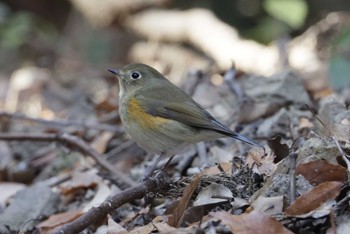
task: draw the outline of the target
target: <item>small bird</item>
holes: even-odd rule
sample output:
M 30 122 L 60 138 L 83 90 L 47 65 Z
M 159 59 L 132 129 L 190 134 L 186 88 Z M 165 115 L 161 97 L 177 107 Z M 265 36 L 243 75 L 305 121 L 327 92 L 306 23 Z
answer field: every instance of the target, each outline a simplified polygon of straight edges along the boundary
M 262 146 L 247 138 L 234 132 L 217 120 L 199 104 L 196 102 L 187 94 L 167 79 L 159 72 L 153 68 L 144 64 L 137 63 L 127 65 L 119 69 L 107 69 L 118 77 L 120 90 L 119 95 L 119 112 L 122 123 L 125 129 L 137 143 L 139 146 L 148 152 L 160 155 L 152 169 L 153 171 L 160 159 L 166 156 L 171 158 L 177 153 L 184 149 L 188 145 L 202 141 L 206 141 L 224 137 L 231 137 L 251 145 L 261 147 Z

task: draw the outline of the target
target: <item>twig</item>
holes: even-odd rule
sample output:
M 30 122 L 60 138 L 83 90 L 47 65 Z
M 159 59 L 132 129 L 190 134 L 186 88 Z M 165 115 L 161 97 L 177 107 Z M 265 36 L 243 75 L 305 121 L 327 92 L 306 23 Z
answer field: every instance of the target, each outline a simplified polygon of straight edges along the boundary
M 73 120 L 62 120 L 64 119 L 57 120 L 59 119 L 53 120 L 45 120 L 45 119 L 29 117 L 23 114 L 19 113 L 10 113 L 2 111 L 0 111 L 0 118 L 15 119 L 27 121 L 34 122 L 46 125 L 61 127 L 74 126 L 78 126 L 78 127 L 95 129 L 105 131 L 115 132 L 119 133 L 123 131 L 121 128 L 116 126 L 105 124 L 96 123 L 79 121 Z
M 298 156 L 298 154 L 294 152 L 289 155 L 290 163 L 290 203 L 294 202 L 296 198 L 296 176 L 295 178 L 296 170 L 296 160 Z
M 37 133 L 0 133 L 0 140 L 12 141 L 16 140 L 24 141 L 22 140 L 39 141 L 55 141 L 67 144 L 75 147 L 79 151 L 84 154 L 91 156 L 100 166 L 108 171 L 121 181 L 125 186 L 130 187 L 135 185 L 136 183 L 128 177 L 119 171 L 115 170 L 115 168 L 108 162 L 94 149 L 90 146 L 84 141 L 78 137 L 71 135 L 67 133 L 59 134 Z
M 340 145 L 338 140 L 333 136 L 332 138 L 336 145 L 341 155 L 347 166 L 348 172 L 350 169 L 350 163 L 348 157 L 347 159 L 347 155 L 343 150 Z
M 108 213 L 119 207 L 124 204 L 135 200 L 143 197 L 150 192 L 158 191 L 158 190 L 163 188 L 169 184 L 169 178 L 162 173 L 160 173 L 153 178 L 143 182 L 131 188 L 129 188 L 115 195 L 103 202 L 100 206 L 91 208 L 91 209 L 75 220 L 70 223 L 64 225 L 59 229 L 53 232 L 53 234 L 72 234 L 79 233 L 96 221 L 106 217 Z
M 305 105 L 307 109 L 320 124 L 328 131 L 328 135 L 332 135 L 332 131 L 330 129 L 317 115 L 306 103 Z
M 215 163 L 215 164 L 221 173 L 226 174 L 224 169 L 222 167 L 220 163 Z

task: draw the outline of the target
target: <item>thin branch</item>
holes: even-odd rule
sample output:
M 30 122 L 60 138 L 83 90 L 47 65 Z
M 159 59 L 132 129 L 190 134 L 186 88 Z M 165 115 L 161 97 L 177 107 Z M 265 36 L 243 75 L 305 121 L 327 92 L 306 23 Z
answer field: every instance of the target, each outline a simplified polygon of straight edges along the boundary
M 290 197 L 289 195 L 290 200 L 290 204 L 294 202 L 296 198 L 296 160 L 298 156 L 298 154 L 294 152 L 293 152 L 289 155 L 290 163 Z
M 169 178 L 162 173 L 160 173 L 153 178 L 139 184 L 131 188 L 129 188 L 113 196 L 105 201 L 100 205 L 98 207 L 94 207 L 75 220 L 70 223 L 64 225 L 57 230 L 52 233 L 54 234 L 72 234 L 79 233 L 88 227 L 92 224 L 97 220 L 100 220 L 106 217 L 108 213 L 127 203 L 143 197 L 150 192 L 158 191 L 163 188 L 169 184 Z
M 338 140 L 337 140 L 335 136 L 332 137 L 332 138 L 336 145 L 341 155 L 347 166 L 348 171 L 350 171 L 350 162 L 347 156 L 348 156 L 341 147 Z
M 36 118 L 30 117 L 20 113 L 10 113 L 2 111 L 0 111 L 0 118 L 13 119 L 21 120 L 39 123 L 40 124 L 53 126 L 60 127 L 77 126 L 83 128 L 89 128 L 98 130 L 114 132 L 119 133 L 123 131 L 121 128 L 113 125 L 103 124 L 98 123 L 94 122 L 88 122 L 72 120 L 66 120 L 60 119 L 52 120 L 48 120 L 40 118 Z
M 72 148 L 76 148 L 80 152 L 87 155 L 91 156 L 95 161 L 95 162 L 108 171 L 122 182 L 126 187 L 130 187 L 135 185 L 136 183 L 127 176 L 117 170 L 98 153 L 95 149 L 90 146 L 84 141 L 78 137 L 71 135 L 67 133 L 60 134 L 38 133 L 0 133 L 0 140 L 11 141 L 16 141 L 14 140 L 21 141 L 25 140 L 34 141 L 53 141 L 60 142 L 66 144 Z

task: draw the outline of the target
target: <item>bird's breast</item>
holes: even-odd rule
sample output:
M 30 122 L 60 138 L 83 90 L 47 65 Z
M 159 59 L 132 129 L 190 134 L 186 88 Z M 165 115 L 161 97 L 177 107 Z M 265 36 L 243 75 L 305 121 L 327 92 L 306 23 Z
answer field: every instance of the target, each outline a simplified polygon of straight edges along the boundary
M 127 109 L 120 114 L 125 116 L 121 118 L 124 118 L 124 124 L 128 125 L 129 124 L 136 124 L 140 127 L 140 131 L 144 130 L 153 129 L 152 130 L 161 128 L 162 125 L 167 123 L 169 120 L 165 118 L 160 117 L 151 115 L 145 112 L 141 106 L 141 103 L 137 99 L 132 97 L 133 98 L 131 98 L 125 102 L 124 109 Z

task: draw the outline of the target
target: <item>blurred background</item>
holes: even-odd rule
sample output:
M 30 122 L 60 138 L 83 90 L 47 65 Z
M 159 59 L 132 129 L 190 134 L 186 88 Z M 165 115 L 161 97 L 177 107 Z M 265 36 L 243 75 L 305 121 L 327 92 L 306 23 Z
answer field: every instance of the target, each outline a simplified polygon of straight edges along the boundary
M 64 115 L 64 110 L 70 102 L 90 98 L 95 104 L 105 100 L 108 95 L 115 95 L 109 88 L 114 82 L 106 72 L 106 68 L 116 68 L 131 62 L 143 62 L 155 67 L 165 74 L 177 84 L 183 83 L 189 71 L 211 72 L 219 75 L 233 64 L 240 70 L 246 73 L 268 76 L 288 67 L 300 72 L 308 89 L 316 100 L 329 91 L 329 76 L 333 88 L 343 87 L 349 79 L 350 70 L 349 53 L 350 36 L 349 19 L 350 2 L 345 0 L 336 0 L 331 2 L 324 0 L 225 0 L 219 1 L 199 0 L 155 0 L 105 1 L 89 0 L 49 1 L 39 0 L 35 2 L 15 0 L 5 0 L 0 2 L 0 106 L 9 111 L 23 111 L 30 115 L 49 117 Z M 51 90 L 41 97 L 36 96 L 31 92 L 18 94 L 28 88 L 35 91 L 42 90 Z M 216 75 L 212 81 L 220 84 L 223 79 Z M 19 102 L 21 98 L 32 103 L 29 108 L 26 102 Z M 44 104 L 53 100 L 49 107 Z

